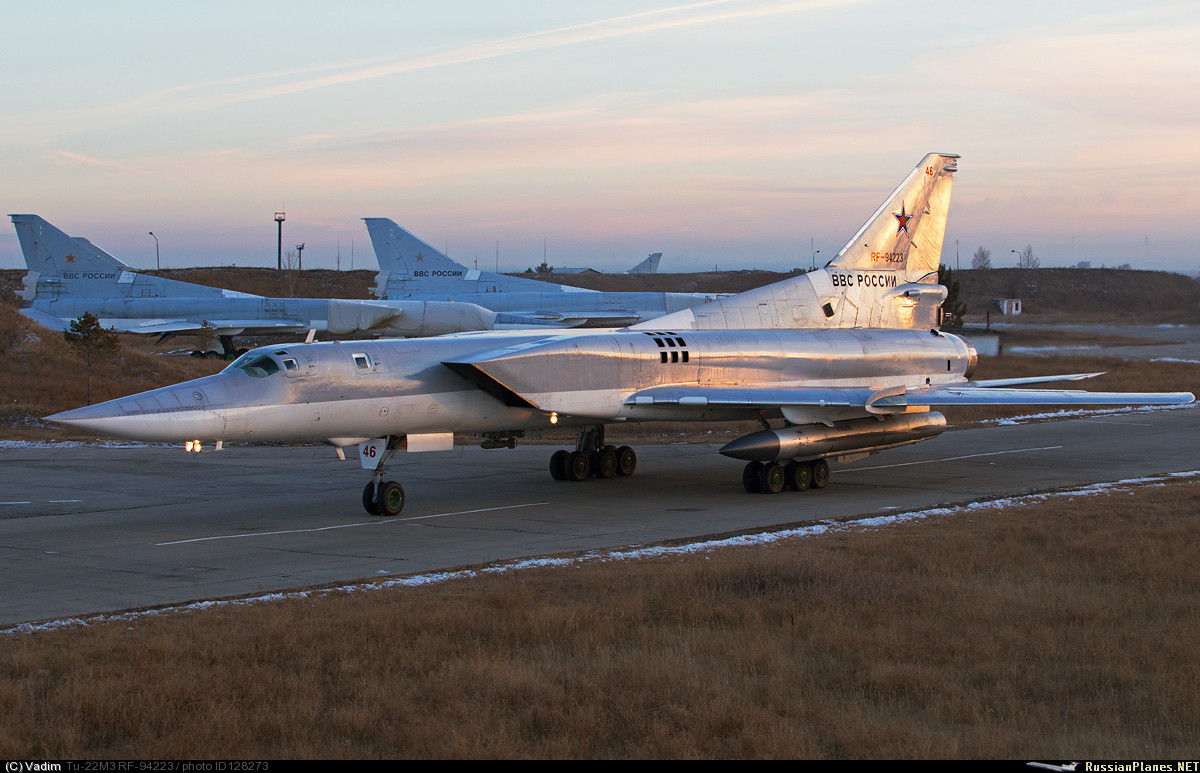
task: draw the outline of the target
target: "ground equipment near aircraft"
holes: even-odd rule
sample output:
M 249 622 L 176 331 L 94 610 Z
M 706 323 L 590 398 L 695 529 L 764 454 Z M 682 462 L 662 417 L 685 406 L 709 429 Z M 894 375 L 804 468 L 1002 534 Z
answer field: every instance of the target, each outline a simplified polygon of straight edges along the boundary
M 473 303 L 488 309 L 542 325 L 566 328 L 609 328 L 629 325 L 709 302 L 721 296 L 713 293 L 603 292 L 537 280 L 472 269 L 463 266 L 387 218 L 364 218 L 381 268 L 372 291 L 377 297 L 392 300 L 442 299 Z M 662 253 L 655 253 L 637 266 L 634 270 L 655 267 Z
M 1191 393 L 1110 393 L 1012 388 L 1097 374 L 971 381 L 978 355 L 966 340 L 936 329 L 937 309 L 946 292 L 935 280 L 956 156 L 929 154 L 824 269 L 621 330 L 486 332 L 422 339 L 263 347 L 245 354 L 220 374 L 52 416 L 50 420 L 118 437 L 155 441 L 193 442 L 321 440 L 339 448 L 359 443 L 361 462 L 373 475 L 363 492 L 363 505 L 370 513 L 394 515 L 405 505 L 404 488 L 386 478 L 386 466 L 397 451 L 450 449 L 455 431 L 483 434 L 489 447 L 511 447 L 521 434 L 573 426 L 582 431 L 574 451 L 563 449 L 552 454 L 549 471 L 554 479 L 616 478 L 635 471 L 634 450 L 607 445 L 603 427 L 619 422 L 759 420 L 764 429 L 727 444 L 721 452 L 748 461 L 741 478 L 747 491 L 768 493 L 826 485 L 830 460 L 844 460 L 935 437 L 945 427 L 944 417 L 929 408 L 942 405 L 1125 404 L 1179 405 L 1193 401 Z

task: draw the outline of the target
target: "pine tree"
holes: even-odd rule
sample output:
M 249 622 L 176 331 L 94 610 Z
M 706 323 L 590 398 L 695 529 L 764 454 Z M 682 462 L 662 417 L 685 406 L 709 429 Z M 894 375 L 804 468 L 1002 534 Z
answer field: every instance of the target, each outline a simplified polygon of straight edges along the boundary
M 116 357 L 120 349 L 120 343 L 116 330 L 103 328 L 96 317 L 91 312 L 85 312 L 81 317 L 72 321 L 63 334 L 65 340 L 85 363 L 87 375 L 87 404 L 91 405 L 91 390 L 92 378 L 97 366 Z
M 954 278 L 952 269 L 945 265 L 939 265 L 938 278 L 940 284 L 947 288 L 948 295 L 942 304 L 942 317 L 941 328 L 948 330 L 957 330 L 963 327 L 963 318 L 967 311 L 967 307 L 960 299 L 960 282 Z

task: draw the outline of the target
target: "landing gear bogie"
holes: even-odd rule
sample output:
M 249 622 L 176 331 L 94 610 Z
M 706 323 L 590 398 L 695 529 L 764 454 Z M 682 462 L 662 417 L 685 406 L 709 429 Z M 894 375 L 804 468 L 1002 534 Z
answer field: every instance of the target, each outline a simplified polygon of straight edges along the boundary
M 553 479 L 579 482 L 589 477 L 604 479 L 632 475 L 637 465 L 637 456 L 633 449 L 627 446 L 618 447 L 605 444 L 603 424 L 583 429 L 574 451 L 562 449 L 554 452 L 549 463 L 549 470 Z
M 791 461 L 784 465 L 774 462 L 764 464 L 756 461 L 748 462 L 743 471 L 742 482 L 746 493 L 777 493 L 785 489 L 792 491 L 803 491 L 807 489 L 819 489 L 827 486 L 830 478 L 830 468 L 826 459 L 819 459 L 811 461 Z

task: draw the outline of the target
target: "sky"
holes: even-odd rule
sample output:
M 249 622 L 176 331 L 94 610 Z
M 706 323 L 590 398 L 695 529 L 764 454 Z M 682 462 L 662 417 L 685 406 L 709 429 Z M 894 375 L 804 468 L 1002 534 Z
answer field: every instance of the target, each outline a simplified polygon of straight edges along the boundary
M 410 3 L 388 2 L 64 2 L 7 4 L 0 58 L 0 197 L 7 213 L 36 213 L 73 236 L 83 236 L 136 268 L 154 268 L 157 242 L 162 267 L 276 265 L 276 211 L 284 211 L 283 249 L 303 243 L 306 268 L 377 268 L 361 217 L 388 217 L 468 266 L 516 272 L 541 262 L 619 272 L 660 251 L 662 272 L 807 266 L 831 258 L 909 171 L 930 151 L 960 154 L 942 262 L 966 268 L 981 245 L 996 266 L 1016 265 L 1015 251 L 1031 245 L 1042 266 L 1122 264 L 1196 274 L 1200 265 L 1200 6 L 1194 2 L 855 0 L 716 0 L 686 3 L 616 0 L 586 4 L 535 1 Z M 12 225 L 0 231 L 0 268 L 24 267 Z

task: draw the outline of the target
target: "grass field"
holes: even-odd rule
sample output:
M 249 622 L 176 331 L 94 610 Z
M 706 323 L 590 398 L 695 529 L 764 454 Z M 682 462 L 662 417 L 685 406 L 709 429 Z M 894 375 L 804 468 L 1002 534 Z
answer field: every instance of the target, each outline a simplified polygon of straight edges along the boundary
M 1195 758 L 1200 734 L 1200 641 L 1195 601 L 1200 588 L 1200 482 L 1193 478 L 944 514 L 877 528 L 851 528 L 764 545 L 469 576 L 421 586 L 323 595 L 6 636 L 0 649 L 0 757 L 31 758 L 360 758 Z

